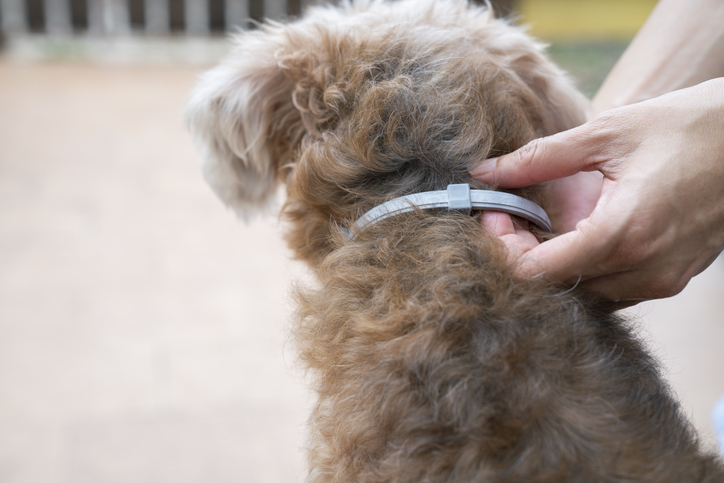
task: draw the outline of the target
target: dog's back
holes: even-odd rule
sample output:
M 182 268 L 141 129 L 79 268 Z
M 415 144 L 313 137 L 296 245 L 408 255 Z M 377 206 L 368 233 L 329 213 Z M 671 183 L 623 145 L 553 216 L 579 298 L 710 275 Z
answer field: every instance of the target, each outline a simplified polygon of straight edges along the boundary
M 719 482 L 724 475 L 715 458 L 700 454 L 692 431 L 660 377 L 657 366 L 621 319 L 580 294 L 568 293 L 542 282 L 515 279 L 506 265 L 497 240 L 482 234 L 476 219 L 457 214 L 447 215 L 417 212 L 384 221 L 365 231 L 353 244 L 345 241 L 319 267 L 320 288 L 302 293 L 298 335 L 305 362 L 315 371 L 320 399 L 310 422 L 313 431 L 310 481 L 419 482 L 622 482 Z
M 318 9 L 290 26 L 274 25 L 241 35 L 230 58 L 206 77 L 190 102 L 188 118 L 205 156 L 205 175 L 225 201 L 243 212 L 267 204 L 279 182 L 288 184 L 283 214 L 290 224 L 287 240 L 297 256 L 307 261 L 319 277 L 320 287 L 300 292 L 297 333 L 302 359 L 314 372 L 319 399 L 311 419 L 310 482 L 617 481 L 724 481 L 721 463 L 699 451 L 695 436 L 660 378 L 656 365 L 620 319 L 585 294 L 511 276 L 502 245 L 480 227 L 479 218 L 453 213 L 412 211 L 366 227 L 352 240 L 341 231 L 367 210 L 394 197 L 468 181 L 467 170 L 475 161 L 514 150 L 534 138 L 570 128 L 584 121 L 586 102 L 523 32 L 494 19 L 488 11 L 457 1 L 407 1 L 392 3 L 362 1 L 336 9 Z M 546 202 L 543 195 L 534 188 L 520 193 Z

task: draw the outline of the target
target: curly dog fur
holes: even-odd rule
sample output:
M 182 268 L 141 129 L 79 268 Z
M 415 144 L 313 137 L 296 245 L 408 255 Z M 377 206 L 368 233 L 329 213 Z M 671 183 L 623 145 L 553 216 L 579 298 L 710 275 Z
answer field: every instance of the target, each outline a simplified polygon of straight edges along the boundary
M 206 74 L 190 100 L 186 115 L 203 154 L 205 175 L 220 197 L 244 216 L 271 203 L 278 185 L 286 184 L 287 198 L 281 211 L 289 226 L 287 240 L 297 257 L 307 262 L 319 280 L 317 287 L 300 290 L 296 335 L 302 360 L 314 375 L 318 401 L 310 419 L 309 482 L 723 482 L 722 462 L 701 450 L 693 431 L 661 377 L 657 365 L 622 318 L 583 291 L 567 291 L 541 280 L 524 280 L 513 277 L 502 243 L 481 227 L 479 217 L 439 211 L 406 213 L 367 227 L 352 241 L 340 232 L 368 209 L 395 197 L 467 182 L 480 189 L 492 189 L 468 179 L 467 170 L 476 161 L 514 150 L 533 139 L 573 127 L 585 121 L 587 102 L 542 54 L 542 48 L 518 29 L 494 18 L 490 10 L 458 0 L 386 2 L 370 0 L 311 10 L 306 17 L 286 25 L 271 22 L 237 37 L 234 51 L 220 66 Z M 517 192 L 545 204 L 545 188 L 531 188 Z

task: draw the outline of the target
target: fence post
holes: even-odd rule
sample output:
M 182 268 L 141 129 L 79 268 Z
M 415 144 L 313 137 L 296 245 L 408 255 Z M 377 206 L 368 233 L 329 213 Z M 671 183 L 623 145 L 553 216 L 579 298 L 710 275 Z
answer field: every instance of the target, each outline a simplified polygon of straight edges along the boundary
M 108 27 L 107 32 L 115 34 L 125 34 L 130 33 L 131 29 L 130 22 L 130 6 L 128 0 L 109 0 L 110 20 L 108 23 Z
M 286 0 L 264 0 L 263 4 L 264 6 L 264 18 L 268 19 L 279 20 L 286 17 L 287 8 L 287 4 Z
M 101 34 L 105 32 L 104 23 L 104 15 L 103 0 L 88 0 L 87 5 L 88 27 L 88 31 L 93 34 Z
M 225 18 L 225 29 L 228 31 L 238 28 L 246 29 L 248 27 L 249 11 L 249 0 L 225 0 L 225 10 L 224 14 Z
M 73 29 L 72 23 L 71 6 L 69 0 L 45 0 L 46 30 L 50 34 L 66 35 L 72 33 Z
M 4 32 L 13 33 L 23 33 L 27 31 L 28 27 L 27 21 L 24 9 L 24 0 L 0 0 L 0 10 L 2 14 L 2 20 L 0 24 L 0 30 Z
M 185 0 L 185 12 L 186 34 L 208 34 L 209 30 L 209 8 L 207 0 Z
M 335 3 L 327 0 L 301 0 L 301 6 L 302 10 L 303 10 L 308 7 L 316 5 L 322 5 L 324 4 Z
M 128 10 L 128 2 L 124 0 L 88 0 L 88 12 L 89 32 L 96 34 L 125 34 L 130 32 L 130 16 Z
M 170 22 L 169 5 L 168 0 L 145 0 L 144 4 L 145 22 L 145 29 L 147 33 L 156 34 L 165 34 L 169 32 L 170 28 Z

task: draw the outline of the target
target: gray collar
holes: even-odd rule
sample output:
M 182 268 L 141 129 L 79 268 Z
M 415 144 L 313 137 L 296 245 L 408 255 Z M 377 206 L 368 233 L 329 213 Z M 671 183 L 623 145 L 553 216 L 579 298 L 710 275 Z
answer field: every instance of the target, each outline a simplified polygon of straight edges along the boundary
M 471 189 L 469 184 L 449 184 L 446 190 L 432 191 L 412 194 L 394 199 L 375 207 L 364 214 L 353 225 L 352 233 L 347 234 L 354 239 L 354 233 L 358 232 L 367 226 L 395 215 L 419 209 L 446 208 L 450 211 L 460 211 L 469 215 L 472 210 L 484 210 L 502 212 L 518 216 L 531 222 L 540 228 L 548 232 L 552 231 L 549 218 L 543 209 L 538 205 L 524 198 L 508 193 L 495 191 Z

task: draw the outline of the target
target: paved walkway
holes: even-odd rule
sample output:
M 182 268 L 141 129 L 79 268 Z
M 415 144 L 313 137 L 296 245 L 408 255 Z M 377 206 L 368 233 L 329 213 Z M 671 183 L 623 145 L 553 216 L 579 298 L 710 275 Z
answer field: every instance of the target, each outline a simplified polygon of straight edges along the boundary
M 186 67 L 98 67 L 82 64 L 19 64 L 0 58 L 0 481 L 7 483 L 274 483 L 302 481 L 304 422 L 310 403 L 287 340 L 285 325 L 289 312 L 288 281 L 302 272 L 282 245 L 275 219 L 244 226 L 222 207 L 201 180 L 192 144 L 181 123 L 181 111 L 199 70 Z M 655 351 L 663 358 L 672 381 L 706 440 L 713 444 L 709 410 L 724 387 L 724 263 L 720 260 L 678 297 L 637 308 Z

